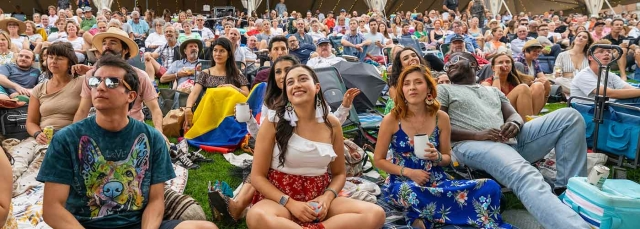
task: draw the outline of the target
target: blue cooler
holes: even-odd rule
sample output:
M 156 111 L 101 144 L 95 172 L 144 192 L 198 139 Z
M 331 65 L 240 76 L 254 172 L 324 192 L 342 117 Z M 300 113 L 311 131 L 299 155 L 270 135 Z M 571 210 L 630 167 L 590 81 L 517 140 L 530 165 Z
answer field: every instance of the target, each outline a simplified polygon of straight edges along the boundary
M 594 228 L 605 229 L 636 229 L 640 228 L 640 184 L 634 182 L 629 180 L 617 179 L 607 179 L 603 186 L 603 190 L 600 190 L 595 186 L 588 183 L 586 177 L 574 177 L 569 180 L 566 192 L 560 196 L 561 200 L 575 211 L 587 222 Z

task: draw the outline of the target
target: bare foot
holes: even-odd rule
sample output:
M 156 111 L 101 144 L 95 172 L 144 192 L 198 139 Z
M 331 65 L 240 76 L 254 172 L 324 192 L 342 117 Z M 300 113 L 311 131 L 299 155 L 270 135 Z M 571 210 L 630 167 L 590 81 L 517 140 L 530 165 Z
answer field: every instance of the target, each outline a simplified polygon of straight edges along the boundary
M 243 218 L 243 214 L 246 207 L 241 205 L 240 203 L 232 199 L 230 199 L 229 202 L 229 213 L 233 218 L 237 220 Z

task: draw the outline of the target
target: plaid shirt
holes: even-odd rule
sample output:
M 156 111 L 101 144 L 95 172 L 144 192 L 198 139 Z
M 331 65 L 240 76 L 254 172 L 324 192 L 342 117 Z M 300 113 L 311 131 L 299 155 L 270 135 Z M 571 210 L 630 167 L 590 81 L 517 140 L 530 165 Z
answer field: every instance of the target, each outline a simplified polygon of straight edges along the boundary
M 169 47 L 169 44 L 167 43 L 164 45 L 157 48 L 154 52 L 160 54 L 159 58 L 161 59 L 161 63 L 160 64 L 164 67 L 168 69 L 170 66 L 174 61 L 175 54 L 174 52 L 174 48 L 180 46 L 180 42 L 179 44 L 178 41 L 174 47 Z
M 524 53 L 521 53 L 521 54 L 517 56 L 515 61 L 523 64 L 525 72 L 522 73 L 527 74 L 529 75 L 530 70 L 529 67 L 530 67 L 526 62 L 524 55 Z M 533 76 L 537 78 L 537 74 L 542 72 L 541 68 L 540 67 L 539 62 L 537 59 L 532 61 L 534 73 Z

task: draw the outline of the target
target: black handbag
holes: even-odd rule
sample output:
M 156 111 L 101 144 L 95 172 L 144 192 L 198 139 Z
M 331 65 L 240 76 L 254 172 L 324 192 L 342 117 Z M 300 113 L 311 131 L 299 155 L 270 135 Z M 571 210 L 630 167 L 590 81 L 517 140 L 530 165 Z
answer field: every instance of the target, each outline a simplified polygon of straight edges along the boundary
M 187 93 L 171 89 L 159 89 L 159 94 L 158 101 L 159 105 L 164 117 L 170 110 L 177 109 L 181 107 L 185 107 L 186 105 L 189 94 Z
M 30 137 L 26 129 L 26 125 L 28 106 L 26 105 L 21 107 L 15 108 L 0 108 L 0 117 L 1 133 L 4 138 L 15 138 L 21 140 L 25 139 Z

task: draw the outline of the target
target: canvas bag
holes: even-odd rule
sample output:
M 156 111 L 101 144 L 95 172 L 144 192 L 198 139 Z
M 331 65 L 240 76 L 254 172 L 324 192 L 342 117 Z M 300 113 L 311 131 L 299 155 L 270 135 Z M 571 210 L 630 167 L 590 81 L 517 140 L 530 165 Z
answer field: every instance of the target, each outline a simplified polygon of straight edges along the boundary
M 368 154 L 365 153 L 363 149 L 353 142 L 353 141 L 345 139 L 344 142 L 344 147 L 345 161 L 346 171 L 347 177 L 359 177 L 364 173 L 369 171 L 364 171 L 364 166 L 367 162 Z
M 179 109 L 174 109 L 169 111 L 165 117 L 163 119 L 162 125 L 163 133 L 168 137 L 179 137 L 181 136 L 181 132 L 185 118 L 185 113 L 184 108 L 177 108 Z

